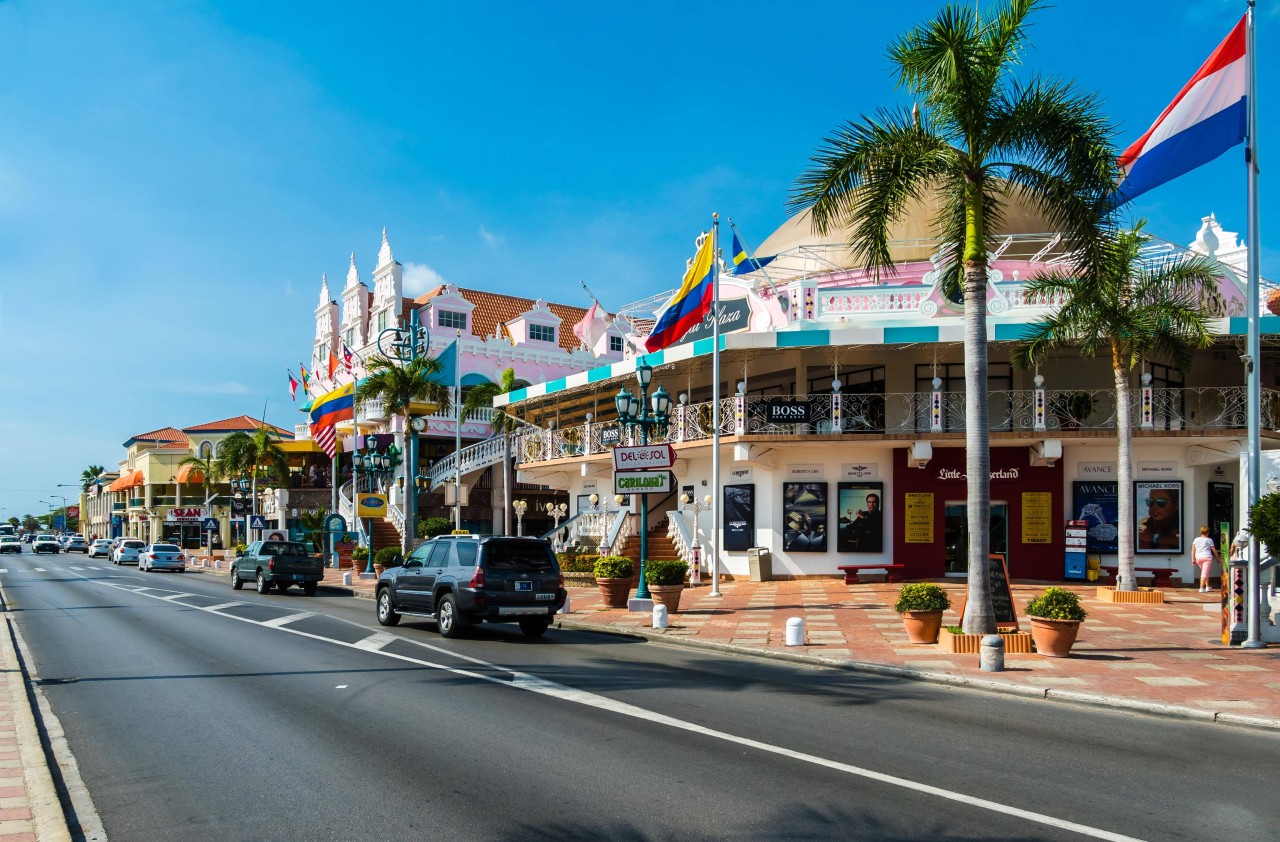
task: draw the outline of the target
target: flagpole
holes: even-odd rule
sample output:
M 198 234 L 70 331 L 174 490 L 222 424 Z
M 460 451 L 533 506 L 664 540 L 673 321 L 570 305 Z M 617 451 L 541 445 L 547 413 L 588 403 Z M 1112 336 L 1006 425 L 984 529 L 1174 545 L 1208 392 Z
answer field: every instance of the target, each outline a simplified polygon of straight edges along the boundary
M 713 417 L 712 483 L 713 489 L 711 551 L 711 590 L 709 596 L 721 597 L 719 564 L 721 511 L 720 470 L 720 343 L 719 294 L 719 264 L 720 256 L 718 234 L 719 226 L 718 213 L 713 213 L 712 283 L 713 291 L 712 319 L 713 323 L 712 387 Z
M 790 304 L 789 300 L 782 294 L 774 283 L 766 268 L 760 265 L 756 259 L 751 248 L 744 237 L 733 222 L 732 217 L 727 220 L 748 254 L 747 260 L 762 272 L 770 288 L 774 293 L 784 313 L 788 311 Z
M 1250 510 L 1257 505 L 1260 494 L 1260 398 L 1261 394 L 1260 315 L 1260 257 L 1261 253 L 1257 153 L 1257 132 L 1255 22 L 1255 0 L 1249 0 L 1246 16 L 1247 118 L 1246 164 L 1247 170 L 1247 280 L 1248 320 L 1247 351 L 1249 358 L 1247 393 L 1248 468 L 1247 489 Z M 1267 645 L 1261 638 L 1260 595 L 1260 544 L 1251 532 L 1247 571 L 1247 599 L 1246 604 L 1247 636 L 1241 648 L 1263 648 Z
M 461 394 L 461 377 L 460 373 L 461 365 L 461 350 L 460 346 L 461 330 L 457 329 L 456 334 L 454 356 L 455 380 L 454 398 L 455 402 L 455 489 L 455 529 L 461 530 L 461 511 L 462 507 L 461 494 L 461 407 L 462 403 Z

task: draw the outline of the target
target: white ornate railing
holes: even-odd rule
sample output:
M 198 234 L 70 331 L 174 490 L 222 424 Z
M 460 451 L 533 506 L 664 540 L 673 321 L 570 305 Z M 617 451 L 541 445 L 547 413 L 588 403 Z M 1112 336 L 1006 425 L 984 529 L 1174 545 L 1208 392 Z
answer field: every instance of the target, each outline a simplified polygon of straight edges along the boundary
M 406 536 L 406 515 L 403 509 L 394 503 L 388 503 L 389 520 L 394 525 L 401 537 L 402 545 Z
M 634 530 L 634 519 L 625 508 L 616 512 L 614 521 L 607 536 L 605 546 L 609 555 L 618 555 Z
M 508 446 L 508 440 L 500 435 L 465 447 L 457 453 L 447 455 L 436 462 L 429 471 L 431 487 L 435 488 L 451 480 L 455 475 L 459 456 L 461 456 L 461 473 L 465 475 L 501 462 L 503 458 L 504 447 Z
M 360 544 L 368 546 L 366 531 L 362 520 L 356 517 L 356 509 L 351 496 L 352 488 L 352 481 L 348 480 L 339 487 L 339 512 L 344 518 L 350 527 L 354 525 L 354 530 L 360 537 Z
M 667 534 L 671 538 L 679 558 L 692 566 L 693 555 L 691 549 L 692 539 L 685 521 L 683 512 L 679 510 L 671 510 L 667 512 L 668 525 Z

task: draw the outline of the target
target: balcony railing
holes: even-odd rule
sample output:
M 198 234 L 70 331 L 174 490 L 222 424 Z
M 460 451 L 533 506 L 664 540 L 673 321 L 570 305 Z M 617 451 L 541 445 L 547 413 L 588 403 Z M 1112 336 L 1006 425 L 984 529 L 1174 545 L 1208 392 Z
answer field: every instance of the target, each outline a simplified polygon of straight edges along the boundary
M 759 435 L 781 437 L 828 435 L 859 436 L 963 432 L 965 428 L 965 394 L 923 392 L 726 398 L 721 401 L 720 435 Z M 989 423 L 992 432 L 1023 432 L 1045 435 L 1069 435 L 1074 432 L 1115 430 L 1118 422 L 1115 391 L 1099 390 L 1005 390 L 988 392 Z M 1134 430 L 1173 431 L 1244 431 L 1246 425 L 1247 391 L 1244 386 L 1184 388 L 1134 388 L 1130 394 L 1130 420 Z M 513 438 L 512 454 L 516 462 L 524 464 L 606 452 L 616 444 L 639 444 L 633 430 L 618 433 L 614 424 L 591 423 L 546 430 L 525 426 Z M 649 436 L 649 443 L 678 443 L 711 439 L 713 432 L 713 415 L 710 401 L 676 408 L 668 429 Z M 1262 428 L 1280 430 L 1280 390 L 1263 389 Z M 783 401 L 806 405 L 805 422 L 779 423 L 770 408 Z M 491 461 L 493 441 L 463 449 L 463 461 Z
M 130 498 L 128 502 L 128 507 L 131 509 L 141 509 L 145 508 L 145 498 Z

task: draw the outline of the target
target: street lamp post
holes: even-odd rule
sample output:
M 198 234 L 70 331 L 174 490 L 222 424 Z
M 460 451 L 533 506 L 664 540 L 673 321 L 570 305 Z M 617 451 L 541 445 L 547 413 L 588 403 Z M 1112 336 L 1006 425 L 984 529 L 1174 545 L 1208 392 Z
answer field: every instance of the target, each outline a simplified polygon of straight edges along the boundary
M 553 535 L 553 544 L 557 550 L 561 549 L 558 533 L 559 521 L 567 514 L 568 508 L 567 503 L 559 503 L 559 504 L 548 502 L 545 507 L 546 513 L 553 518 L 554 522 Z
M 648 392 L 652 380 L 653 368 L 642 361 L 635 371 L 641 395 L 638 398 L 623 387 L 615 398 L 615 406 L 619 416 L 619 424 L 626 427 L 639 427 L 642 445 L 647 445 L 650 428 L 658 432 L 666 428 L 672 399 L 663 387 L 659 387 L 650 400 Z M 648 506 L 645 497 L 641 494 L 640 507 L 640 561 L 639 582 L 635 599 L 652 599 L 645 578 L 647 556 Z
M 528 507 L 527 501 L 523 500 L 517 500 L 512 503 L 517 519 L 517 537 L 523 537 L 522 524 L 523 517 Z
M 400 451 L 393 442 L 383 451 L 376 449 L 376 438 L 367 435 L 365 452 L 362 458 L 357 454 L 355 461 L 355 469 L 358 473 L 361 466 L 371 481 L 379 477 L 390 476 L 400 463 Z M 365 574 L 372 576 L 375 572 L 373 568 L 373 535 L 372 518 L 370 518 L 370 524 L 367 534 L 369 552 Z M 358 480 L 355 484 L 356 496 L 356 516 L 359 517 L 359 492 Z
M 713 502 L 711 494 L 706 495 L 700 500 L 688 494 L 682 494 L 680 500 L 683 510 L 693 512 L 693 526 L 691 551 L 693 556 L 693 560 L 691 576 L 691 584 L 696 585 L 701 584 L 700 568 L 701 558 L 698 527 L 698 516 L 703 512 L 711 511 Z

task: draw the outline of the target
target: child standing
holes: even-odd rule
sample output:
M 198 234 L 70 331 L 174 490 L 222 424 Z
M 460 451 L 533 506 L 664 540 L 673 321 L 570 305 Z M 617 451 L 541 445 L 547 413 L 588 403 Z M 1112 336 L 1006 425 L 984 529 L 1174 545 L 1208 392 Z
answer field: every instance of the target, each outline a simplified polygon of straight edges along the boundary
M 1208 526 L 1201 526 L 1199 536 L 1193 542 L 1193 553 L 1194 563 L 1201 566 L 1200 592 L 1205 593 L 1210 592 L 1209 581 L 1210 573 L 1214 560 L 1220 561 L 1219 553 L 1211 538 L 1208 537 L 1210 531 Z

